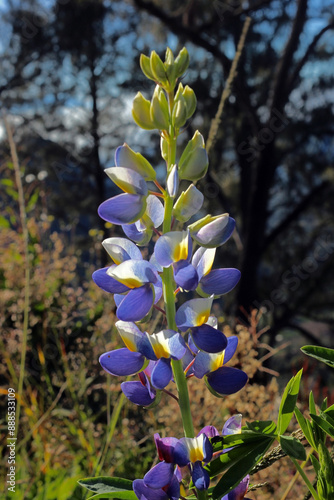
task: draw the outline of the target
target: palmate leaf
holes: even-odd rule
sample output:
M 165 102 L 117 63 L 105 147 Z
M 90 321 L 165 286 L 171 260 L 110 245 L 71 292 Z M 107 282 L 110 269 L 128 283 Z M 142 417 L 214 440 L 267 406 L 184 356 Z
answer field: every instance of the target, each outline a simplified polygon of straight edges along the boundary
M 218 499 L 229 492 L 241 482 L 241 481 L 261 459 L 274 441 L 274 438 L 265 435 L 258 444 L 246 445 L 248 447 L 248 451 L 244 450 L 242 456 L 231 465 L 226 474 L 221 479 L 215 487 L 212 494 L 212 499 Z
M 303 353 L 308 355 L 324 363 L 333 368 L 334 368 L 334 349 L 310 345 L 302 346 L 301 350 Z
M 116 498 L 122 500 L 137 500 L 137 497 L 134 492 L 132 488 L 132 481 L 125 479 L 112 477 L 108 477 L 100 476 L 102 477 L 88 478 L 82 479 L 78 481 L 80 485 L 86 488 L 93 493 L 96 493 L 90 499 L 105 498 Z
M 298 396 L 300 383 L 301 379 L 302 371 L 301 369 L 288 383 L 283 394 L 279 410 L 277 428 L 280 435 L 284 434 L 289 424 L 295 409 L 296 403 Z

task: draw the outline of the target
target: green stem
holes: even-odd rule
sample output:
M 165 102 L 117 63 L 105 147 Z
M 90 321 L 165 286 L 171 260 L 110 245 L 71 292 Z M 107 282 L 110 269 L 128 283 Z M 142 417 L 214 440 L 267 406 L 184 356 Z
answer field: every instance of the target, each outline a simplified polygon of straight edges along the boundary
M 171 360 L 174 378 L 178 393 L 180 410 L 185 436 L 192 438 L 195 436 L 191 412 L 188 388 L 186 379 L 181 360 Z M 175 286 L 172 267 L 164 268 L 162 275 L 163 291 L 168 328 L 177 331 L 177 326 L 175 320 L 175 299 L 174 292 Z M 167 170 L 167 176 L 175 163 L 176 157 L 176 143 L 177 139 L 174 128 L 171 124 L 169 130 L 169 140 Z M 165 208 L 163 228 L 163 233 L 168 233 L 171 229 L 173 203 L 173 199 L 165 191 Z M 174 103 L 174 95 L 172 91 L 168 93 L 169 112 L 171 117 Z M 196 489 L 197 498 L 200 500 L 207 500 L 207 491 L 200 491 Z
M 311 494 L 315 500 L 320 500 L 318 495 L 311 483 L 306 475 L 304 471 L 297 461 L 297 460 L 292 457 L 290 457 L 299 473 L 302 478 L 307 486 Z

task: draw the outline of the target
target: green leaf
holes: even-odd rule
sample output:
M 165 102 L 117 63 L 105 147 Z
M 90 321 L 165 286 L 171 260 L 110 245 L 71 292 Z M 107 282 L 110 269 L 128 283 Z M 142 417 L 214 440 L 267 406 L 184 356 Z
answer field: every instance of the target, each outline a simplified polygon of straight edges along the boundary
M 229 468 L 227 473 L 223 476 L 214 489 L 212 495 L 212 499 L 217 499 L 230 492 L 233 488 L 237 486 L 240 482 L 260 460 L 274 441 L 274 439 L 266 436 L 259 444 L 253 445 L 249 451 L 247 452 Z
M 129 500 L 138 500 L 132 488 L 132 481 L 125 479 L 112 477 L 108 477 L 100 476 L 102 477 L 88 478 L 82 479 L 78 481 L 79 484 L 95 494 L 90 499 L 101 498 L 113 498 Z
M 301 347 L 301 350 L 303 353 L 308 355 L 324 363 L 333 368 L 334 368 L 334 349 L 327 348 L 323 347 L 309 345 Z
M 318 413 L 316 411 L 316 408 L 313 393 L 314 392 L 310 391 L 309 398 L 309 412 L 314 414 Z
M 300 383 L 302 374 L 302 370 L 300 370 L 288 383 L 284 392 L 282 398 L 279 410 L 277 428 L 279 434 L 282 435 L 286 430 L 289 424 L 293 414 L 298 396 Z
M 9 222 L 4 216 L 0 215 L 0 227 L 3 228 L 8 228 L 10 227 L 10 223 Z
M 277 428 L 276 423 L 270 420 L 266 421 L 255 420 L 257 421 L 250 422 L 246 422 L 246 425 L 248 429 L 257 433 L 259 433 L 269 435 L 276 435 Z
M 254 442 L 240 445 L 235 447 L 228 451 L 224 453 L 218 458 L 212 461 L 205 467 L 209 474 L 212 479 L 227 469 L 232 465 L 237 462 L 254 449 L 255 441 Z
M 289 456 L 295 458 L 299 460 L 306 460 L 306 454 L 305 449 L 301 442 L 297 439 L 291 436 L 280 436 L 280 444 L 283 451 Z
M 320 466 L 319 462 L 316 457 L 312 454 L 311 456 L 310 454 L 310 459 L 312 463 L 314 469 L 316 473 L 317 476 L 320 470 Z
M 263 434 L 259 432 L 255 432 L 250 430 L 244 430 L 240 433 L 214 438 L 213 437 L 212 443 L 214 452 L 220 451 L 227 448 L 248 444 L 253 443 L 257 443 L 261 440 L 265 439 L 269 436 L 267 434 Z
M 314 438 L 311 425 L 309 421 L 304 417 L 296 405 L 294 412 L 299 425 L 303 432 L 305 437 L 309 443 L 312 447 L 316 448 L 316 444 Z
M 326 414 L 321 412 L 321 416 L 317 415 L 311 414 L 310 415 L 313 421 L 324 431 L 330 436 L 334 439 L 334 420 Z

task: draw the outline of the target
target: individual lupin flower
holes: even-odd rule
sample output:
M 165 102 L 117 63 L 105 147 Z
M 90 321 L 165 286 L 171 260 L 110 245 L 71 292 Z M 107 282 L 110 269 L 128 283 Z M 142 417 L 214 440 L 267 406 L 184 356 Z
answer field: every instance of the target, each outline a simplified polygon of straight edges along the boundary
M 227 339 L 224 334 L 209 324 L 207 322 L 209 318 L 211 308 L 213 300 L 213 296 L 203 299 L 202 298 L 192 299 L 182 304 L 176 313 L 175 320 L 178 327 L 181 331 L 187 331 L 189 328 L 191 336 L 194 343 L 197 348 L 210 353 L 219 353 L 225 349 L 227 345 Z
M 178 221 L 183 222 L 187 221 L 200 210 L 203 204 L 204 198 L 203 194 L 192 184 L 185 190 L 187 191 L 183 191 L 174 205 L 173 210 L 173 215 Z
M 160 462 L 155 466 L 144 476 L 143 480 L 138 479 L 133 481 L 133 490 L 139 500 L 179 500 L 180 494 L 180 487 L 179 482 L 174 473 L 174 465 L 164 462 Z
M 186 351 L 186 346 L 182 337 L 179 333 L 172 330 L 163 330 L 159 333 L 150 335 L 146 332 L 143 333 L 133 322 L 117 321 L 116 326 L 120 335 L 127 349 L 119 349 L 105 353 L 100 358 L 100 364 L 107 372 L 113 375 L 133 375 L 143 370 L 148 364 L 148 360 L 157 361 L 151 373 L 151 382 L 154 387 L 158 389 L 162 389 L 168 385 L 172 378 L 171 359 L 181 359 Z
M 189 438 L 185 437 L 180 439 L 174 448 L 173 456 L 176 463 L 181 467 L 182 467 L 188 464 L 190 468 L 192 480 L 196 488 L 200 490 L 208 489 L 210 482 L 210 478 L 208 472 L 203 467 L 203 462 L 207 463 L 211 460 L 213 451 L 212 446 L 208 438 L 205 434 L 202 434 L 194 438 Z
M 194 240 L 203 247 L 208 248 L 215 248 L 225 243 L 231 236 L 235 227 L 235 220 L 227 214 L 223 214 L 215 217 L 208 215 L 188 226 L 191 235 Z
M 156 178 L 156 173 L 154 169 L 148 161 L 139 153 L 134 152 L 125 142 L 124 144 L 116 149 L 115 156 L 115 163 L 116 167 L 123 167 L 128 168 L 133 170 L 139 174 L 147 181 L 154 181 Z
M 122 228 L 127 237 L 134 241 L 140 246 L 147 245 L 151 239 L 153 232 L 154 228 L 158 228 L 163 222 L 164 218 L 164 209 L 162 204 L 158 198 L 153 195 L 149 195 L 146 200 L 146 210 L 142 217 L 137 221 L 135 223 L 131 224 L 122 225 Z
M 215 255 L 215 249 L 207 249 L 202 247 L 197 250 L 194 255 L 191 262 L 192 241 L 189 235 L 186 231 L 175 231 L 166 233 L 159 238 L 155 246 L 154 254 L 157 261 L 162 267 L 166 267 L 173 266 L 174 276 L 175 281 L 178 286 L 187 291 L 197 289 L 200 294 L 220 296 L 232 290 L 236 285 L 240 278 L 240 271 L 234 268 L 227 268 L 212 270 L 212 267 Z
M 155 362 L 150 361 L 149 364 L 142 372 L 138 373 L 139 381 L 128 381 L 121 383 L 121 389 L 125 396 L 133 403 L 139 406 L 151 406 L 155 402 L 157 394 L 155 388 L 151 385 L 148 377 L 147 372 L 151 363 L 155 365 Z
M 124 238 L 109 238 L 103 242 L 105 247 L 115 263 L 114 265 L 95 271 L 92 276 L 95 283 L 106 292 L 116 294 L 114 297 L 117 308 L 116 314 L 119 319 L 126 321 L 138 321 L 142 319 L 147 315 L 154 303 L 160 299 L 162 292 L 161 283 L 161 279 L 157 272 L 156 268 L 150 263 L 142 259 L 141 252 L 135 244 Z
M 233 394 L 242 389 L 247 382 L 248 378 L 245 372 L 235 368 L 223 366 L 232 358 L 236 350 L 238 342 L 238 338 L 235 336 L 227 337 L 227 347 L 223 352 L 217 353 L 211 353 L 200 351 L 196 356 L 193 366 L 193 373 L 197 378 L 201 378 L 205 377 L 207 385 L 211 392 L 218 396 Z
M 140 219 L 146 210 L 146 199 L 148 195 L 148 189 L 144 178 L 138 173 L 130 168 L 118 167 L 112 167 L 104 170 L 110 178 L 124 193 L 115 196 L 105 201 L 99 206 L 98 213 L 101 218 L 113 224 L 119 225 L 132 223 Z

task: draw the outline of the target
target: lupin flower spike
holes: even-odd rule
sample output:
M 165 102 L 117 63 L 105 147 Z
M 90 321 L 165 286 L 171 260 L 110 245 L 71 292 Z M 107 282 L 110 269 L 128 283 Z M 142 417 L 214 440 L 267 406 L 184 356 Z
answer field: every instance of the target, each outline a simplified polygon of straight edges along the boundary
M 216 428 L 208 424 L 196 435 L 192 420 L 187 379 L 194 376 L 200 384 L 202 378 L 211 392 L 218 397 L 239 391 L 247 383 L 247 376 L 243 371 L 225 365 L 232 358 L 237 346 L 237 336 L 226 337 L 218 328 L 218 321 L 211 313 L 213 301 L 234 288 L 239 281 L 240 272 L 233 268 L 213 268 L 216 249 L 229 239 L 235 227 L 235 220 L 227 214 L 215 216 L 205 215 L 187 226 L 188 221 L 202 210 L 204 196 L 194 184 L 206 174 L 208 167 L 208 157 L 203 137 L 197 130 L 178 158 L 177 151 L 177 140 L 181 128 L 185 126 L 196 110 L 196 96 L 192 89 L 179 81 L 189 64 L 189 55 L 185 48 L 175 57 L 168 47 L 164 62 L 156 52 L 140 57 L 140 65 L 144 75 L 155 83 L 151 99 L 146 99 L 139 91 L 133 101 L 132 116 L 139 127 L 148 130 L 158 130 L 160 135 L 160 149 L 166 172 L 165 180 L 157 179 L 156 171 L 148 160 L 125 143 L 116 149 L 114 166 L 106 170 L 106 174 L 122 192 L 102 203 L 97 211 L 101 218 L 112 224 L 121 226 L 127 238 L 118 236 L 105 239 L 102 243 L 111 260 L 110 265 L 94 272 L 93 279 L 100 288 L 114 295 L 117 319 L 116 326 L 124 346 L 107 352 L 100 356 L 100 364 L 105 371 L 115 376 L 138 376 L 137 380 L 122 381 L 121 388 L 124 394 L 135 405 L 147 407 L 158 404 L 164 392 L 178 401 L 184 429 L 184 438 L 154 436 L 160 462 L 147 472 L 143 478 L 134 480 L 131 487 L 138 500 L 178 500 L 185 497 L 185 477 L 191 476 L 190 489 L 195 488 L 196 497 L 201 500 L 210 498 L 208 464 L 213 458 L 213 448 L 210 440 L 219 435 Z M 153 307 L 160 309 L 166 322 L 156 334 L 144 331 L 135 323 L 148 320 Z M 224 425 L 223 434 L 240 432 L 241 418 L 235 415 Z M 248 484 L 247 478 L 223 499 L 228 500 L 243 498 Z M 148 245 L 148 259 L 144 259 L 139 246 Z M 176 219 L 180 227 L 173 227 Z M 193 245 L 199 245 L 194 254 Z M 163 296 L 163 305 L 158 303 Z

